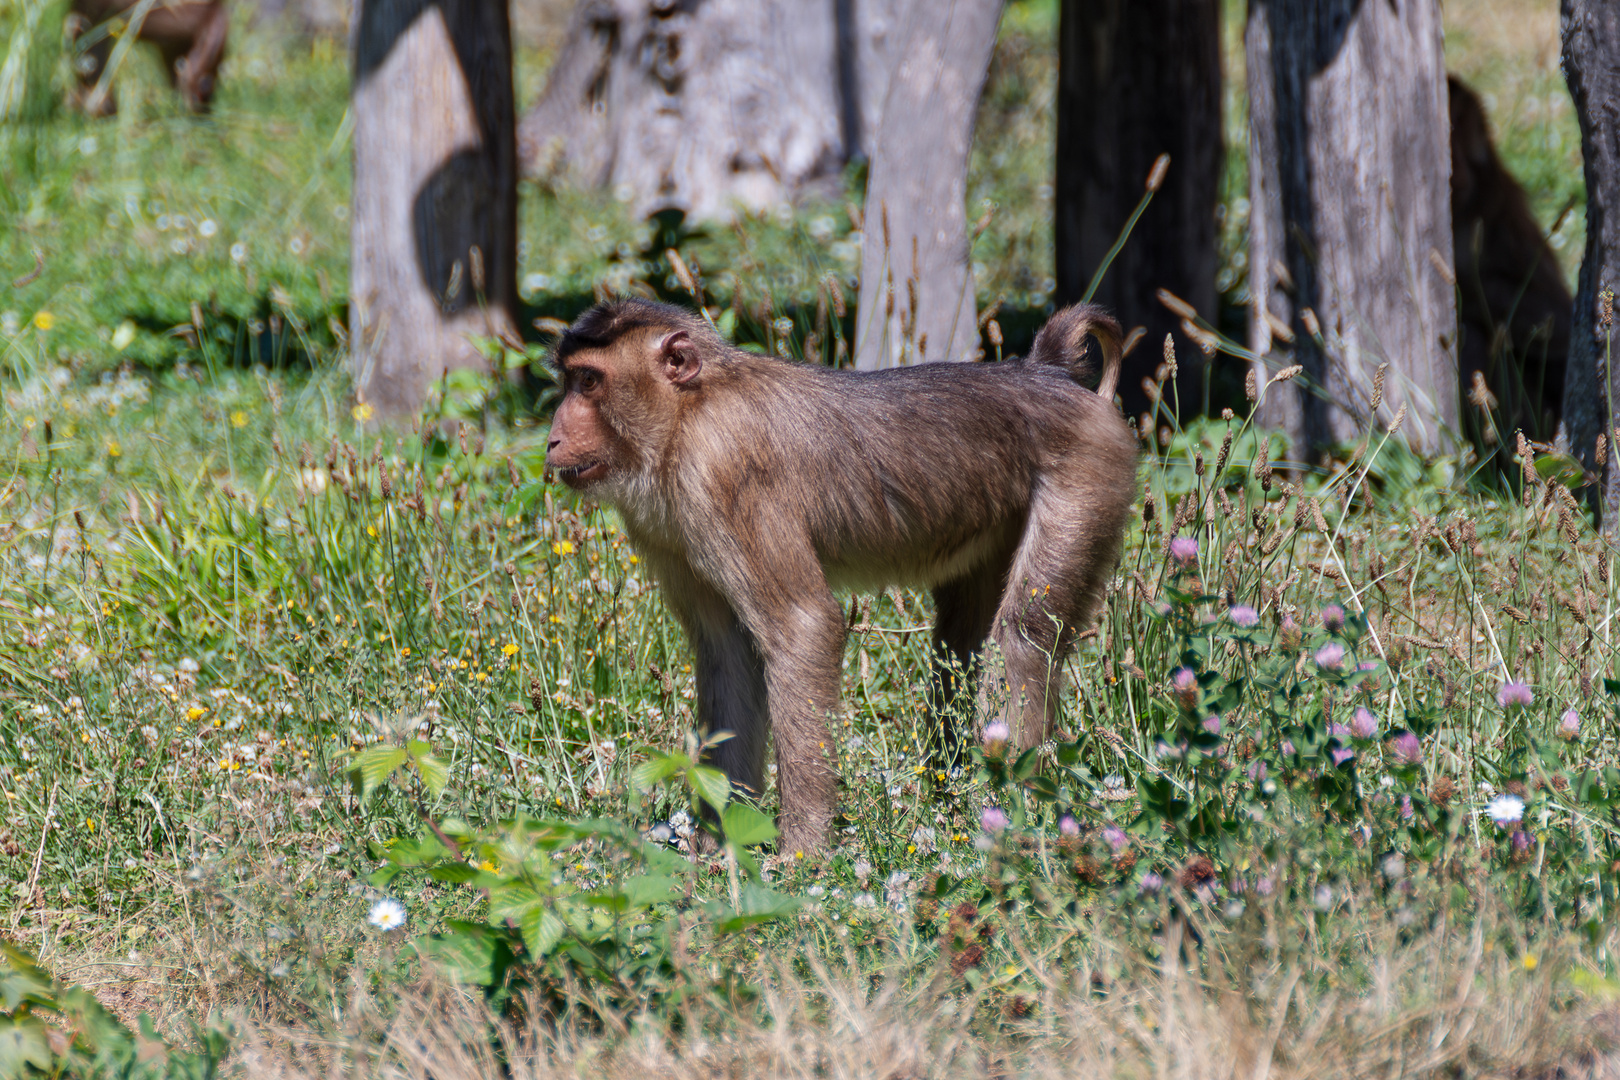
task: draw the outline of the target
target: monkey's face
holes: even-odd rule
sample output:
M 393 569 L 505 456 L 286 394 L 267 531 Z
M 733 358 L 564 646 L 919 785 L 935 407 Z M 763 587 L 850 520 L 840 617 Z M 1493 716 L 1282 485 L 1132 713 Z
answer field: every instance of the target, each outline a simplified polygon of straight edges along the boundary
M 630 479 L 633 474 L 659 460 L 676 425 L 681 395 L 695 392 L 702 363 L 698 348 L 684 330 L 645 338 L 621 341 L 605 348 L 582 349 L 565 357 L 561 370 L 564 394 L 554 417 L 548 443 L 547 465 L 569 486 L 577 490 Z
M 608 375 L 605 366 L 591 363 L 595 358 L 588 353 L 563 371 L 564 395 L 556 411 L 549 434 L 547 463 L 569 487 L 579 490 L 605 479 L 611 471 L 617 448 L 613 430 L 604 420 L 603 410 L 609 396 Z

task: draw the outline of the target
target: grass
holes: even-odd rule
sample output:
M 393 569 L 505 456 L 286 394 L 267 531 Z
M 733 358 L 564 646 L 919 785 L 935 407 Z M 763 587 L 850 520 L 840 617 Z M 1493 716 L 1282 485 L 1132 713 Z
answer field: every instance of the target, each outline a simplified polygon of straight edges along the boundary
M 0 133 L 0 263 L 12 277 L 45 263 L 0 309 L 0 752 L 0 935 L 179 1047 L 195 1044 L 193 1023 L 230 1022 L 237 1063 L 249 1074 L 471 1075 L 620 1070 L 902 1075 L 1109 1073 L 1351 1076 L 1570 1069 L 1607 1052 L 1619 844 L 1613 556 L 1559 484 L 1414 459 L 1380 429 L 1307 475 L 1271 471 L 1272 445 L 1238 418 L 1190 421 L 1143 463 L 1144 495 L 1102 623 L 1071 661 L 1060 734 L 1044 757 L 1014 763 L 985 747 L 959 772 L 939 765 L 925 699 L 927 598 L 896 589 L 855 605 L 846 668 L 837 849 L 818 862 L 725 853 L 669 868 L 677 899 L 599 906 L 497 994 L 446 983 L 425 936 L 456 946 L 508 929 L 480 893 L 534 883 L 551 912 L 622 889 L 649 858 L 633 831 L 692 809 L 686 786 L 638 782 L 638 767 L 682 746 L 693 724 L 689 654 L 613 515 L 544 482 L 542 429 L 516 402 L 475 389 L 442 406 L 474 420 L 455 437 L 369 430 L 353 413 L 333 320 L 344 296 L 345 80 L 335 46 L 242 33 L 213 119 L 184 118 L 137 53 L 114 121 L 96 124 L 46 106 Z M 999 207 L 977 247 L 984 295 L 1035 318 L 1049 294 L 1050 5 L 1018 5 L 1004 27 L 968 192 Z M 801 342 L 808 312 L 857 258 L 848 210 L 830 204 L 683 238 L 682 248 L 762 347 Z M 1518 107 L 1493 113 L 1506 154 L 1549 224 L 1572 193 L 1568 110 L 1549 107 L 1544 3 L 1503 36 L 1486 5 L 1448 4 L 1448 49 L 1480 89 Z M 596 195 L 524 189 L 522 271 L 533 314 L 569 314 L 601 285 L 662 273 L 650 230 Z M 619 822 L 629 833 L 489 846 L 490 859 L 449 878 L 396 868 L 430 822 L 448 837 L 487 835 L 520 815 L 565 824 Z M 724 929 L 746 887 L 798 905 L 743 931 Z M 365 918 L 384 889 L 407 906 L 407 928 L 383 932 Z M 379 776 L 364 764 L 420 743 L 431 758 Z M 1524 800 L 1521 822 L 1499 827 L 1488 808 L 1502 795 Z M 532 89 L 545 59 L 525 51 L 518 75 Z M 1565 256 L 1580 248 L 1578 208 L 1564 222 Z

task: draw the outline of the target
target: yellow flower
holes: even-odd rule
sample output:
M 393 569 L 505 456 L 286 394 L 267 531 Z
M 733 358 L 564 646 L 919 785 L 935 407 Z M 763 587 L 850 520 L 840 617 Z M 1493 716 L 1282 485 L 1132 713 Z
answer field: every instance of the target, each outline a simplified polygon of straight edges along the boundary
M 240 429 L 247 426 L 248 418 L 245 412 L 241 410 L 235 410 L 230 415 L 230 421 L 233 427 Z
M 94 818 L 87 818 L 85 821 L 85 825 L 87 829 L 93 832 L 96 828 L 96 824 Z
M 377 529 L 373 526 L 368 526 L 367 529 L 368 535 L 374 539 L 377 535 Z
M 240 763 L 233 760 L 227 759 L 221 759 L 218 764 L 218 768 L 222 771 L 237 771 L 241 768 Z
M 207 709 L 200 706 L 193 706 L 187 709 L 186 716 L 189 721 L 194 722 L 200 719 L 207 714 Z
M 479 671 L 476 676 L 477 680 L 481 682 L 487 681 L 488 677 L 487 672 Z
M 106 447 L 106 455 L 110 458 L 117 458 L 121 456 L 121 447 L 118 441 L 114 440 L 109 440 Z
M 1537 967 L 1538 961 L 1536 957 L 1532 954 L 1526 954 L 1522 960 L 1523 967 L 1527 972 L 1532 971 Z
M 552 544 L 552 550 L 554 554 L 563 555 L 568 555 L 573 553 L 575 549 L 573 543 L 567 540 Z
M 408 658 L 411 654 L 411 649 L 408 647 L 403 647 L 399 649 L 399 656 L 402 658 Z
M 515 655 L 520 651 L 518 646 L 513 643 L 508 643 L 502 649 L 503 655 L 510 657 Z
M 55 322 L 55 318 L 53 314 L 45 310 L 38 311 L 32 321 L 34 326 L 41 331 L 47 331 L 51 330 Z
M 486 859 L 478 864 L 478 869 L 488 872 L 495 873 L 499 871 L 497 867 L 490 859 Z
M 629 558 L 629 564 L 633 566 L 639 564 L 639 557 L 633 553 Z
M 351 414 L 355 422 L 364 423 L 370 420 L 374 414 L 374 409 L 369 403 L 359 403 L 351 409 Z

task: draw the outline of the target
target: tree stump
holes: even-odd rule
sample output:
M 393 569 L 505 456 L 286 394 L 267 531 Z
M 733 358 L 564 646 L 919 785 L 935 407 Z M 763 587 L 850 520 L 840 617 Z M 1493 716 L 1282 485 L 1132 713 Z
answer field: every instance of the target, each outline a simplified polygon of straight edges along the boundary
M 432 383 L 448 369 L 488 365 L 470 338 L 512 334 L 516 323 L 516 168 L 510 34 L 505 5 L 474 0 L 364 0 L 357 13 L 354 41 L 354 172 L 351 232 L 351 360 L 358 398 L 389 417 L 410 415 L 421 409 Z
M 1565 385 L 1564 417 L 1571 450 L 1590 468 L 1596 467 L 1595 444 L 1599 433 L 1606 434 L 1609 448 L 1601 498 L 1601 514 L 1605 529 L 1612 533 L 1620 514 L 1620 474 L 1614 430 L 1620 420 L 1615 403 L 1620 400 L 1620 384 L 1609 357 L 1613 333 L 1613 293 L 1620 288 L 1620 120 L 1615 111 L 1620 98 L 1620 71 L 1614 60 L 1620 53 L 1620 4 L 1612 0 L 1563 0 L 1561 6 L 1562 62 L 1580 124 L 1587 198 L 1586 244 L 1578 280 Z
M 1246 33 L 1251 142 L 1250 334 L 1262 424 L 1287 432 L 1298 456 L 1356 436 L 1371 422 L 1374 373 L 1380 363 L 1390 363 L 1377 415 L 1386 420 L 1403 404 L 1409 408 L 1403 433 L 1420 452 L 1441 451 L 1457 426 L 1455 283 L 1450 213 L 1448 108 L 1439 0 L 1251 0 Z M 1305 377 L 1265 388 L 1267 377 L 1294 363 L 1303 366 Z
M 1202 358 L 1193 341 L 1180 331 L 1180 319 L 1156 300 L 1158 289 L 1169 290 L 1214 323 L 1218 261 L 1215 213 L 1223 159 L 1219 0 L 1064 0 L 1061 11 L 1055 199 L 1056 293 L 1059 303 L 1077 302 L 1144 193 L 1144 183 L 1160 154 L 1169 153 L 1172 162 L 1163 184 L 1101 283 L 1095 299 L 1109 308 L 1127 330 L 1143 326 L 1146 338 L 1126 359 L 1119 388 L 1128 416 L 1151 406 L 1141 384 L 1159 366 L 1167 333 L 1177 338 L 1180 400 L 1196 409 L 1201 399 Z

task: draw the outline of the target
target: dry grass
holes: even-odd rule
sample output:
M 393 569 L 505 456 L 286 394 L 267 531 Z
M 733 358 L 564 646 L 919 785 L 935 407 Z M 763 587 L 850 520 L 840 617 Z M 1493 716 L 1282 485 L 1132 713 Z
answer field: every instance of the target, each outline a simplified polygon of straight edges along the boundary
M 514 1025 L 493 1022 L 476 1000 L 441 988 L 422 988 L 389 1020 L 378 1019 L 357 995 L 343 1031 L 248 1029 L 241 1058 L 245 1076 L 298 1080 L 326 1075 L 453 1080 L 507 1074 L 518 1079 L 591 1075 L 657 1077 L 826 1077 L 1087 1076 L 1275 1080 L 1416 1076 L 1606 1077 L 1620 1075 L 1615 1049 L 1620 1014 L 1567 994 L 1567 972 L 1553 956 L 1528 971 L 1522 957 L 1506 955 L 1482 925 L 1463 932 L 1440 930 L 1401 945 L 1393 927 L 1371 933 L 1377 956 L 1361 980 L 1296 959 L 1246 964 L 1213 946 L 1179 948 L 1174 923 L 1164 951 L 1185 961 L 1108 975 L 1110 964 L 1144 964 L 1100 948 L 1095 968 L 1042 972 L 1045 989 L 1037 998 L 1005 998 L 941 989 L 944 978 L 913 988 L 817 967 L 805 977 L 784 973 L 764 984 L 754 1008 L 683 1015 L 680 1033 L 654 1022 L 627 1017 L 616 1032 L 586 1031 L 566 1023 Z

